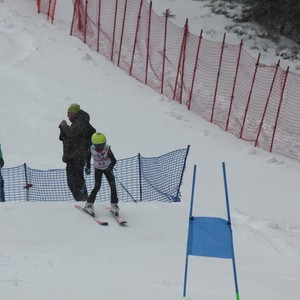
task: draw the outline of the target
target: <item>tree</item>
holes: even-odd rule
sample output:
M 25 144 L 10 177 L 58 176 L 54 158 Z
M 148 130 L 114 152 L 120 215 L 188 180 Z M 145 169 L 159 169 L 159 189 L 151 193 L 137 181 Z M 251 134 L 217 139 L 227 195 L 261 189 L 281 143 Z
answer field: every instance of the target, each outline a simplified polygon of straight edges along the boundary
M 283 35 L 290 38 L 296 42 L 300 43 L 300 0 L 245 0 L 241 2 L 245 4 L 243 11 L 243 14 L 247 21 L 254 21 L 263 26 L 268 31 L 270 35 L 278 34 Z

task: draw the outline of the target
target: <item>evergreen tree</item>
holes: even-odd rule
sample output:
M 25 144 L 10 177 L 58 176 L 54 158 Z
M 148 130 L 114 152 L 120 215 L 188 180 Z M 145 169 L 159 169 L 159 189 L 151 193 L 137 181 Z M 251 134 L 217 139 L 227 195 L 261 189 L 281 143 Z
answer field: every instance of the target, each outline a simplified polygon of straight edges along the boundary
M 290 38 L 296 42 L 300 43 L 300 0 L 245 0 L 241 1 L 246 5 L 243 11 L 243 15 L 246 21 L 254 21 L 263 26 L 268 31 L 270 35 L 279 34 L 283 35 Z

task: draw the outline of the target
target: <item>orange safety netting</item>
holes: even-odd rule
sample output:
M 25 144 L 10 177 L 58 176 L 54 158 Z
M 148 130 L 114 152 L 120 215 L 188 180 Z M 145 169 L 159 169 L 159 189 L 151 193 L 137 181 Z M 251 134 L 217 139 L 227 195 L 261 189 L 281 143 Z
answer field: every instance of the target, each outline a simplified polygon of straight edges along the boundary
M 71 29 L 71 34 L 77 37 L 132 76 L 168 97 L 186 105 L 188 109 L 194 112 L 203 118 L 242 139 L 253 142 L 255 146 L 296 159 L 300 159 L 300 105 L 299 97 L 300 93 L 300 75 L 281 69 L 279 63 L 275 66 L 266 66 L 260 62 L 260 54 L 256 60 L 243 48 L 243 44 L 232 45 L 225 42 L 226 34 L 222 43 L 207 40 L 202 37 L 202 30 L 199 36 L 192 34 L 188 31 L 188 21 L 183 29 L 169 21 L 167 10 L 164 16 L 158 16 L 152 9 L 152 3 L 144 0 L 73 0 L 74 11 Z M 49 0 L 43 1 L 49 5 Z
M 41 12 L 47 15 L 47 20 L 51 20 L 51 23 L 53 23 L 54 19 L 54 17 L 56 5 L 57 0 L 37 0 L 37 9 L 39 14 Z

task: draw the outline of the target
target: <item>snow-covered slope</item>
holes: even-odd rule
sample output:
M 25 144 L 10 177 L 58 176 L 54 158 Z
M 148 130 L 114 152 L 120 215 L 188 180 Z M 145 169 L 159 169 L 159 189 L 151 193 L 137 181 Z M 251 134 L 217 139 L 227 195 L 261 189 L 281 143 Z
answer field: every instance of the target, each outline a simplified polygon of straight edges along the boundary
M 156 93 L 127 75 L 77 39 L 69 36 L 70 16 L 67 2 L 63 13 L 62 2 L 58 1 L 57 16 L 54 25 L 49 24 L 44 16 L 36 13 L 35 0 L 1 0 L 0 5 L 0 140 L 7 168 L 25 163 L 36 169 L 64 168 L 61 160 L 62 146 L 58 139 L 58 125 L 66 115 L 66 109 L 72 102 L 78 102 L 91 116 L 91 122 L 99 130 L 105 132 L 118 159 L 140 154 L 153 157 L 191 144 L 182 190 L 182 202 L 174 204 L 158 203 L 120 203 L 121 212 L 128 221 L 128 227 L 121 227 L 110 217 L 105 209 L 106 203 L 96 204 L 96 211 L 111 224 L 107 227 L 101 227 L 73 207 L 75 203 L 0 203 L 0 279 L 1 299 L 9 300 L 24 299 L 66 299 L 79 300 L 86 299 L 127 300 L 146 299 L 169 300 L 180 299 L 182 294 L 189 207 L 193 165 L 198 164 L 194 214 L 226 218 L 221 162 L 226 162 L 240 296 L 244 300 L 267 300 L 298 299 L 300 295 L 300 254 L 299 191 L 300 167 L 299 162 L 264 152 L 204 121 L 178 104 Z M 235 299 L 231 261 L 199 257 L 190 257 L 188 295 L 193 300 Z M 189 6 L 194 10 L 195 1 L 185 1 L 182 13 L 186 12 Z M 159 1 L 164 4 L 179 4 L 179 1 Z

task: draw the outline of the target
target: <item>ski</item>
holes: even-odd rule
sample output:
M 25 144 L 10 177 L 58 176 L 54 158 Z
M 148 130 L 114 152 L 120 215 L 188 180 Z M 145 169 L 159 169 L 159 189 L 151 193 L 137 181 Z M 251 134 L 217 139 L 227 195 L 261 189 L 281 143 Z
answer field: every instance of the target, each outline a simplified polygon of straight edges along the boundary
M 119 216 L 117 216 L 112 212 L 111 207 L 107 207 L 107 209 L 118 223 L 118 224 L 123 226 L 127 224 L 127 221 L 122 218 Z
M 96 215 L 92 215 L 90 214 L 79 205 L 75 205 L 75 209 L 76 208 L 92 218 L 95 221 L 99 224 L 105 226 L 109 225 L 107 224 L 109 223 L 98 218 L 97 217 Z

